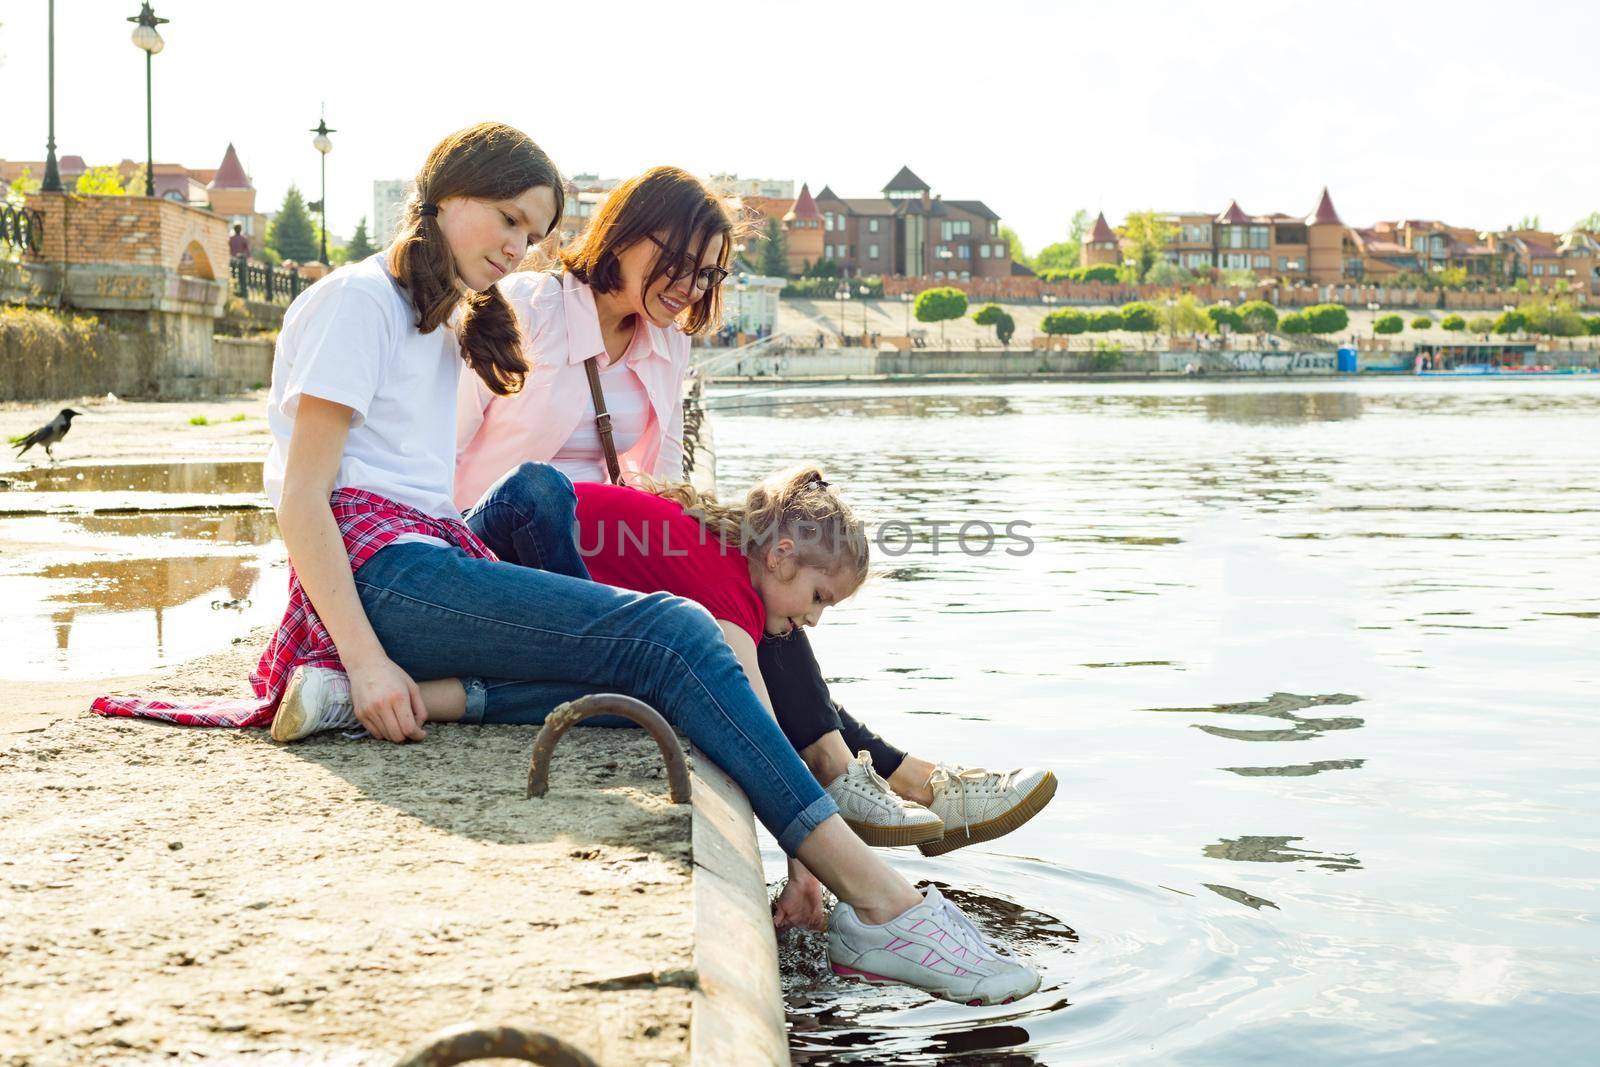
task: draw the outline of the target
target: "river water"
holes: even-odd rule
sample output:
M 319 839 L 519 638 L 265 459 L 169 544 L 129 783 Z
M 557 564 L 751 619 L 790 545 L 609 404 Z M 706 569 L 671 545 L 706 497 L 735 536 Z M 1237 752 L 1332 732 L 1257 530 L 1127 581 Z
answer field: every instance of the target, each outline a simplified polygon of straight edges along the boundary
M 1397 381 L 1309 384 L 993 385 L 718 392 L 719 482 L 725 493 L 778 466 L 814 457 L 882 534 L 874 581 L 815 630 L 812 640 L 840 703 L 919 755 L 984 766 L 1045 765 L 1061 780 L 1054 803 L 1012 836 L 930 860 L 896 849 L 891 860 L 911 878 L 951 887 L 989 929 L 1044 971 L 1042 991 L 1019 1004 L 978 1010 L 836 981 L 818 964 L 816 940 L 789 939 L 784 955 L 793 1052 L 798 1063 L 1595 1063 L 1600 1013 L 1600 381 Z M 765 841 L 769 879 L 782 877 L 779 853 Z

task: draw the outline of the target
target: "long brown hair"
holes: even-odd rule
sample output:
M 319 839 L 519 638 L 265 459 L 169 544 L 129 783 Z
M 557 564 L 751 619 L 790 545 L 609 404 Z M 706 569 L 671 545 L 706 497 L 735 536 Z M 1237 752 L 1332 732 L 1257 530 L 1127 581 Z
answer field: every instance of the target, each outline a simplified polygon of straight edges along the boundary
M 446 323 L 459 304 L 466 304 L 458 331 L 463 357 L 491 391 L 502 396 L 519 390 L 527 372 L 516 317 L 496 286 L 482 292 L 470 292 L 459 278 L 449 245 L 436 217 L 422 214 L 422 206 L 453 197 L 487 200 L 512 200 L 532 188 L 543 186 L 552 189 L 556 207 L 550 230 L 558 224 L 564 208 L 563 182 L 551 159 L 525 134 L 506 124 L 484 122 L 462 129 L 441 140 L 430 153 L 415 180 L 415 192 L 405 206 L 389 259 L 390 270 L 405 290 L 416 313 L 416 326 L 424 335 Z
M 869 540 L 862 524 L 816 465 L 804 465 L 775 473 L 749 489 L 742 502 L 721 504 L 713 494 L 701 491 L 688 484 L 668 484 L 641 477 L 641 488 L 677 503 L 726 546 L 750 556 L 767 549 L 785 536 L 796 542 L 796 563 L 849 577 L 852 590 L 863 584 L 869 573 Z
M 599 293 L 613 292 L 623 285 L 618 255 L 633 244 L 666 233 L 642 287 L 647 292 L 673 265 L 686 257 L 697 269 L 713 237 L 723 238 L 716 265 L 726 269 L 731 259 L 734 240 L 741 228 L 720 199 L 696 177 L 674 166 L 657 166 L 615 187 L 577 240 L 560 254 L 564 269 Z M 697 335 L 720 321 L 722 310 L 721 286 L 709 290 L 680 314 L 678 325 L 686 334 Z

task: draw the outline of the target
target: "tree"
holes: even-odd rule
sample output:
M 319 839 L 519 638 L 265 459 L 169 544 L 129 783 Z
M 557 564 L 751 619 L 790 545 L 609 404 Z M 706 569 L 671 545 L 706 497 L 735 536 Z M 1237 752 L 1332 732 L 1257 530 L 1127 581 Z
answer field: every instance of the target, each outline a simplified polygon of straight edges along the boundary
M 1308 326 L 1307 332 L 1314 334 L 1326 334 L 1335 333 L 1345 330 L 1349 324 L 1348 310 L 1341 304 L 1319 304 L 1307 308 L 1304 313 Z
M 1292 336 L 1307 334 L 1312 332 L 1306 313 L 1296 311 L 1283 315 L 1279 321 L 1278 330 L 1285 335 Z
M 1243 318 L 1236 309 L 1218 304 L 1205 309 L 1207 317 L 1216 329 L 1224 327 L 1235 332 L 1243 331 Z
M 765 242 L 762 247 L 759 268 L 763 276 L 778 277 L 788 277 L 786 237 L 777 218 L 767 218 L 764 227 Z
M 1410 327 L 1414 330 L 1425 330 L 1433 327 L 1433 320 L 1427 316 L 1417 316 L 1411 320 Z
M 1032 268 L 1033 265 L 1027 254 L 1020 238 L 1010 226 L 1001 225 L 999 229 L 999 235 L 1006 245 L 1011 259 L 1015 262 Z
M 1139 279 L 1143 279 L 1161 256 L 1177 232 L 1175 225 L 1153 211 L 1130 212 L 1118 233 L 1127 243 Z
M 941 343 L 945 337 L 944 322 L 962 317 L 967 312 L 968 300 L 964 291 L 953 287 L 935 287 L 920 292 L 913 305 L 913 315 L 920 322 L 929 323 L 938 322 L 941 326 Z
M 1587 327 L 1581 315 L 1566 301 L 1535 300 L 1520 306 L 1518 310 L 1523 316 L 1524 328 L 1530 333 L 1561 337 L 1580 336 L 1587 334 Z
M 1540 216 L 1536 214 L 1529 215 L 1525 214 L 1517 223 L 1507 228 L 1515 231 L 1532 230 L 1540 230 Z
M 1520 310 L 1503 311 L 1493 322 L 1493 332 L 1504 335 L 1518 332 L 1524 330 L 1527 324 L 1526 318 Z
M 1593 232 L 1600 232 L 1600 211 L 1594 211 L 1585 217 L 1579 220 L 1575 223 L 1573 228 Z
M 1586 317 L 1584 321 L 1588 335 L 1600 335 L 1600 315 Z
M 1460 314 L 1451 314 L 1442 319 L 1440 323 L 1441 328 L 1447 331 L 1456 332 L 1462 332 L 1466 327 L 1466 321 Z
M 1162 260 L 1154 265 L 1145 276 L 1145 281 L 1150 284 L 1163 286 L 1174 287 L 1192 282 L 1194 278 L 1193 272 L 1175 263 L 1166 260 Z
M 74 191 L 81 195 L 128 196 L 128 190 L 123 186 L 120 173 L 116 167 L 110 166 L 89 167 L 78 177 Z
M 1119 270 L 1117 266 L 1109 264 L 1099 264 L 1088 266 L 1080 266 L 1072 268 L 1069 273 L 1073 281 L 1093 283 L 1116 283 L 1119 278 Z
M 1086 210 L 1080 208 L 1072 217 L 1067 240 L 1050 244 L 1041 249 L 1029 264 L 1038 273 L 1050 270 L 1071 270 L 1079 265 L 1083 237 L 1088 231 L 1091 221 Z
M 267 242 L 283 259 L 303 263 L 315 260 L 318 255 L 314 227 L 307 213 L 304 200 L 297 187 L 291 183 L 286 193 L 282 207 L 269 228 Z
M 42 184 L 40 180 L 32 177 L 31 168 L 24 167 L 17 178 L 9 184 L 7 200 L 20 203 L 26 196 L 39 192 Z
M 837 262 L 831 259 L 824 258 L 811 265 L 803 276 L 813 278 L 839 278 L 842 272 Z
M 1043 332 L 1051 336 L 1077 335 L 1085 332 L 1088 327 L 1088 316 L 1081 311 L 1071 308 L 1061 308 L 1048 313 L 1041 322 Z M 1600 316 L 1595 320 L 1600 322 Z
M 1160 318 L 1153 306 L 1143 302 L 1132 302 L 1122 306 L 1120 310 L 1122 328 L 1131 332 L 1144 333 L 1155 331 L 1160 323 Z
M 1271 332 L 1278 327 L 1278 315 L 1276 309 L 1267 301 L 1255 300 L 1242 303 L 1237 310 L 1242 328 L 1252 333 L 1263 334 Z
M 1494 327 L 1494 320 L 1486 316 L 1478 316 L 1470 320 L 1467 324 L 1468 329 L 1475 334 L 1482 334 L 1486 335 L 1492 331 Z
M 973 321 L 980 325 L 994 325 L 997 338 L 1003 346 L 1008 346 L 1015 329 L 1015 322 L 1012 316 L 997 304 L 990 303 L 985 305 L 972 315 Z
M 1373 324 L 1374 334 L 1397 334 L 1403 331 L 1405 324 L 1401 316 L 1397 314 L 1390 314 L 1379 317 Z
M 368 234 L 366 217 L 364 215 L 359 221 L 346 249 L 348 261 L 361 261 L 372 255 L 377 251 L 372 245 Z
M 1213 324 L 1206 311 L 1199 306 L 1192 294 L 1185 294 L 1163 310 L 1163 327 L 1171 334 L 1175 335 L 1179 333 L 1190 334 L 1208 333 L 1213 329 Z
M 1087 324 L 1087 331 L 1098 333 L 1109 332 L 1122 329 L 1124 325 L 1121 312 L 1117 310 L 1102 310 L 1089 313 Z

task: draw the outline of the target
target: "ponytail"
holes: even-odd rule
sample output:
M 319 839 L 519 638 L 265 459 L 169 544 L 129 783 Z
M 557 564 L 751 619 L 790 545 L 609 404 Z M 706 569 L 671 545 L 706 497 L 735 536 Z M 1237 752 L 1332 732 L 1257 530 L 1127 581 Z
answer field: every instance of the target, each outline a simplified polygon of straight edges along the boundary
M 463 359 L 493 392 L 502 396 L 519 391 L 529 369 L 522 352 L 522 338 L 513 310 L 497 288 L 473 293 L 460 280 L 448 242 L 437 219 L 437 203 L 449 197 L 495 200 L 513 199 L 529 189 L 541 186 L 552 188 L 557 206 L 550 226 L 558 225 L 564 202 L 563 184 L 550 158 L 524 133 L 500 123 L 481 123 L 448 136 L 433 149 L 417 177 L 416 190 L 405 206 L 399 232 L 389 254 L 390 271 L 406 292 L 416 316 L 415 325 L 424 335 L 448 323 L 460 305 L 465 305 L 457 330 Z

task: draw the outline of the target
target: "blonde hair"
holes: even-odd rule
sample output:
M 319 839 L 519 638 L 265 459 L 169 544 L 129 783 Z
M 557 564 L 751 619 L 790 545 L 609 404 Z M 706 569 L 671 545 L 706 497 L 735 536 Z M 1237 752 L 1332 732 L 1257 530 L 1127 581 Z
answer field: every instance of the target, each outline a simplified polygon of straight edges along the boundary
M 713 494 L 679 483 L 657 483 L 645 476 L 638 479 L 643 489 L 677 503 L 725 545 L 737 548 L 747 556 L 769 548 L 785 536 L 796 543 L 796 563 L 850 576 L 853 590 L 867 579 L 869 563 L 869 542 L 862 525 L 816 465 L 805 465 L 774 473 L 750 488 L 741 503 L 720 503 Z

